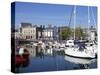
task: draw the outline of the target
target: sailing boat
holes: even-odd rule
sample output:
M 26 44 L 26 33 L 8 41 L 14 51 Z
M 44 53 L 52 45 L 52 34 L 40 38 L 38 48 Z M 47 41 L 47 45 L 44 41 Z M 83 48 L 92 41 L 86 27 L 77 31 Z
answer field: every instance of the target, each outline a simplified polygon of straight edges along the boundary
M 79 47 L 79 46 L 74 44 L 75 38 L 75 32 L 76 18 L 76 6 L 74 6 L 74 40 L 69 40 L 67 41 L 68 45 L 67 43 L 67 48 L 65 50 L 65 54 L 73 57 L 82 58 L 95 58 L 95 53 L 91 51 L 86 51 L 88 50 L 83 47 Z
M 95 55 L 97 55 L 97 42 L 94 40 L 89 39 L 89 37 L 88 37 L 89 42 L 88 43 L 86 43 L 86 46 L 85 46 L 87 50 L 90 50 L 93 51 L 95 53 Z M 90 17 L 90 13 L 89 12 L 90 10 L 88 6 L 88 34 L 89 34 L 89 31 L 90 29 L 89 29 L 89 26 L 90 26 L 90 18 L 89 17 Z M 93 11 L 91 7 L 92 17 L 93 17 L 93 20 L 95 25 L 96 23 L 93 15 Z M 89 35 L 88 35 L 89 36 Z

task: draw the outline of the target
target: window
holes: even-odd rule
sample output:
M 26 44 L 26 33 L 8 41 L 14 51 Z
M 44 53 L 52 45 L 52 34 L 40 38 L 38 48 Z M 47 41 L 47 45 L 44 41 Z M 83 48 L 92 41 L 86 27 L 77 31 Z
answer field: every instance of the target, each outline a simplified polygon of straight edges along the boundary
M 31 38 L 32 40 L 32 35 Z

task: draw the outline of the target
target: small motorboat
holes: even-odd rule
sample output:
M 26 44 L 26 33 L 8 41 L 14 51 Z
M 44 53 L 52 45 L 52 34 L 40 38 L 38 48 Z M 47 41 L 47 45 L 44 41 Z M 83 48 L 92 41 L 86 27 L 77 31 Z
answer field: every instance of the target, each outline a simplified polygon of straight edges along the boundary
M 65 44 L 63 43 L 61 43 L 60 46 L 60 48 L 65 48 Z
M 21 64 L 21 63 L 26 61 L 24 58 L 19 55 L 16 55 L 15 58 L 15 63 L 16 65 Z
M 21 48 L 19 50 L 19 54 L 16 54 L 15 57 L 15 62 L 16 66 L 18 64 L 20 64 L 27 61 L 29 58 L 29 51 L 27 49 Z M 21 50 L 21 51 L 20 52 L 20 50 Z
M 28 58 L 29 56 L 29 51 L 26 49 L 24 49 L 24 53 L 22 54 L 23 58 Z
M 29 59 L 30 58 L 26 58 L 19 55 L 16 55 L 15 58 L 15 66 L 17 67 L 22 66 L 20 67 L 24 66 L 24 67 L 28 65 Z
M 69 47 L 74 46 L 74 40 L 67 40 L 65 46 L 67 47 L 71 46 Z
M 17 54 L 22 55 L 24 52 L 24 48 L 22 47 L 20 48 L 19 49 L 19 53 Z

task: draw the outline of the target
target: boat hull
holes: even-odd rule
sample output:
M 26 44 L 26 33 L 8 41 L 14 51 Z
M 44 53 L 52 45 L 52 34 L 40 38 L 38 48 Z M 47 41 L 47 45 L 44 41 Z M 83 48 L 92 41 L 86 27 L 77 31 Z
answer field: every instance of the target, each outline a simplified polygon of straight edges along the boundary
M 94 54 L 86 53 L 84 51 L 82 52 L 77 50 L 76 52 L 74 49 L 70 50 L 71 49 L 65 49 L 65 55 L 66 55 L 77 58 L 92 59 L 96 57 L 95 56 Z
M 67 54 L 64 55 L 76 58 L 88 59 L 93 59 L 97 57 L 85 57 L 75 56 Z
M 96 59 L 87 59 L 77 58 L 71 57 L 66 55 L 64 58 L 66 61 L 72 62 L 76 64 L 90 64 L 96 61 Z

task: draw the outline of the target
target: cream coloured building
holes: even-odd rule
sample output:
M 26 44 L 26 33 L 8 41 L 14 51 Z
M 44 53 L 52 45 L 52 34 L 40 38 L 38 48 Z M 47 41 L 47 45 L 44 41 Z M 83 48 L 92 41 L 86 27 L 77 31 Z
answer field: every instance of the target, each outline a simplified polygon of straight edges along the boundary
M 33 27 L 32 24 L 28 23 L 22 23 L 20 30 L 21 35 L 22 39 L 31 40 L 35 40 L 36 38 L 36 27 Z
M 42 35 L 43 33 L 43 38 L 46 40 L 53 40 L 53 28 L 46 28 L 44 29 Z

